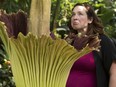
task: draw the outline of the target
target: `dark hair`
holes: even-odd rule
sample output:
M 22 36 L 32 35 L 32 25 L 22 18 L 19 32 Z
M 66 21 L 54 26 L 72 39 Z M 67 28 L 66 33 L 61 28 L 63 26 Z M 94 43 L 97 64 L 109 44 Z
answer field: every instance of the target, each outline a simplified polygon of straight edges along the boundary
M 93 18 L 91 19 L 93 19 L 92 23 L 88 25 L 88 28 L 87 35 L 92 34 L 97 34 L 95 33 L 104 34 L 102 22 L 101 21 L 95 13 L 93 8 L 92 7 L 92 6 L 87 3 L 78 3 L 76 4 L 75 4 L 72 10 L 77 6 L 84 6 L 87 10 L 87 12 L 86 12 L 89 19 Z M 70 18 L 68 25 L 71 31 L 71 32 L 75 33 L 79 33 L 73 29 L 71 25 L 71 20 Z

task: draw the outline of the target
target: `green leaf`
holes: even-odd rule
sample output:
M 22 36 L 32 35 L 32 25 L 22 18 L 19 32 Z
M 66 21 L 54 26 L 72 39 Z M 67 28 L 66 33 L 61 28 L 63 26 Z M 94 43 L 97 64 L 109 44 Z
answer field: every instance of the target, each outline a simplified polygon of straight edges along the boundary
M 114 11 L 112 9 L 108 8 L 101 8 L 102 10 L 101 11 L 102 15 L 101 16 L 101 20 L 102 20 L 104 25 L 105 25 L 112 19 Z

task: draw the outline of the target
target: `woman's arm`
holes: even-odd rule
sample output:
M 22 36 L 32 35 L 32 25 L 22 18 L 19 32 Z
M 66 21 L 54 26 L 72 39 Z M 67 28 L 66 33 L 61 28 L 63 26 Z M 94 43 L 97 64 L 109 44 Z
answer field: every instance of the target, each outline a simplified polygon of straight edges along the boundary
M 110 69 L 110 74 L 109 87 L 116 87 L 116 61 L 113 61 L 113 62 Z

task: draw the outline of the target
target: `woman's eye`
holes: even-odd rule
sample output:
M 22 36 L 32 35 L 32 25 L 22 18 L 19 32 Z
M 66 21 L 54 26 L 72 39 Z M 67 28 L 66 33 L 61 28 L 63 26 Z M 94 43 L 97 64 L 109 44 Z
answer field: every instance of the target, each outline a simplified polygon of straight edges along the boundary
M 74 14 L 76 13 L 72 13 L 72 16 L 76 15 Z
M 72 17 L 73 16 L 77 15 L 80 16 L 85 14 L 78 12 L 80 13 L 72 13 Z
M 84 15 L 82 13 L 78 13 L 78 15 Z

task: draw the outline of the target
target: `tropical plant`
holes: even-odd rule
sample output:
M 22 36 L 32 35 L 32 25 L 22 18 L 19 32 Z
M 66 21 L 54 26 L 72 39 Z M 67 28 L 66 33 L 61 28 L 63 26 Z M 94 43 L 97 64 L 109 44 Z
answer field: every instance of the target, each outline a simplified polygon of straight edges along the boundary
M 28 13 L 29 13 L 30 9 L 31 0 L 0 0 L 0 9 L 2 9 L 6 10 L 7 14 L 8 13 L 16 12 L 20 9 Z
M 0 24 L 0 36 L 4 44 L 10 59 L 15 82 L 16 83 L 16 87 L 65 87 L 66 81 L 71 68 L 71 67 L 76 60 L 85 54 L 91 51 L 89 48 L 90 47 L 85 47 L 81 52 L 77 52 L 77 50 L 73 47 L 69 45 L 66 41 L 60 39 L 56 39 L 54 40 L 50 37 L 44 36 L 38 37 L 30 33 L 26 36 L 20 33 L 17 39 L 12 37 L 10 38 L 9 38 L 5 29 L 5 24 L 4 26 L 1 22 Z
M 29 29 L 29 33 L 26 35 L 25 36 L 21 33 L 16 37 L 10 36 L 10 38 L 8 32 L 9 27 L 7 22 L 14 23 L 16 23 L 11 21 L 0 22 L 0 36 L 10 60 L 15 83 L 16 83 L 16 87 L 65 87 L 66 81 L 72 65 L 78 58 L 91 51 L 91 49 L 87 46 L 81 51 L 79 52 L 70 45 L 64 40 L 56 38 L 57 39 L 53 39 L 48 35 L 50 34 L 49 32 L 50 12 L 50 0 L 32 0 L 31 8 L 30 13 L 28 24 Z M 15 30 L 13 29 L 15 25 L 12 25 L 13 28 L 10 29 Z M 41 4 L 41 6 L 39 5 L 37 4 Z M 37 9 L 38 7 L 39 9 L 39 10 Z M 18 21 L 19 20 L 15 21 L 18 22 Z M 19 28 L 21 26 L 20 24 Z M 48 18 L 43 18 L 46 17 Z
M 7 28 L 6 30 L 9 37 L 13 37 L 12 36 L 16 38 L 17 38 L 19 32 L 22 32 L 25 36 L 27 33 L 27 14 L 26 14 L 22 11 L 18 11 L 17 13 L 7 14 L 5 11 L 1 10 L 0 13 L 1 14 L 0 17 L 0 21 L 2 21 L 5 25 Z M 1 40 L 0 38 L 0 87 L 15 87 L 15 83 L 14 82 L 12 73 L 11 66 L 8 53 L 7 54 L 6 49 L 2 41 Z

